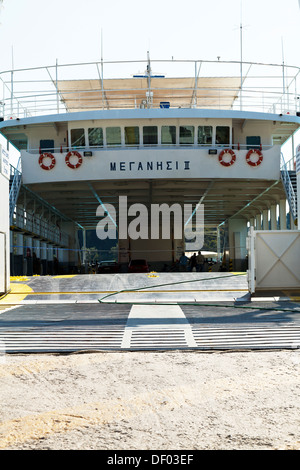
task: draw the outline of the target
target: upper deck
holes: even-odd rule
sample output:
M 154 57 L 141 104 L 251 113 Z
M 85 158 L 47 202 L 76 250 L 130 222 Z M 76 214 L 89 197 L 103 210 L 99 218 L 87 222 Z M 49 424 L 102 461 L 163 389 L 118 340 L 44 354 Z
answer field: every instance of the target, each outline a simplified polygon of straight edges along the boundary
M 35 68 L 4 71 L 0 72 L 0 80 L 2 84 L 2 97 L 0 103 L 4 120 L 37 116 L 95 110 L 144 109 L 158 109 L 162 107 L 192 109 L 236 110 L 287 115 L 296 115 L 300 110 L 299 94 L 300 84 L 300 68 L 296 66 L 230 61 L 178 60 L 150 60 L 149 53 L 146 60 L 84 63 L 78 64 L 58 64 Z
M 217 204 L 223 204 L 220 194 L 224 194 L 229 183 L 232 191 L 234 179 L 240 191 L 246 188 L 244 199 L 237 193 L 233 196 L 234 205 L 226 216 L 237 213 L 280 179 L 280 160 L 281 146 L 300 127 L 299 68 L 282 66 L 233 62 L 177 61 L 78 64 L 7 72 L 0 74 L 4 84 L 3 109 L 4 121 L 0 123 L 0 131 L 22 152 L 23 182 L 44 197 L 57 188 L 59 195 L 51 201 L 55 206 L 65 203 L 73 190 L 75 200 L 88 198 L 91 191 L 88 184 L 99 187 L 105 197 L 121 193 L 130 179 L 130 188 L 138 192 L 137 198 L 141 198 L 141 185 L 145 186 L 145 197 L 149 198 L 149 184 L 156 180 L 155 184 L 168 189 L 171 198 L 184 201 L 186 193 L 190 199 L 190 192 L 197 201 L 205 194 L 212 194 L 211 180 L 216 193 L 212 201 L 211 214 Z M 262 164 L 252 165 L 246 158 L 251 148 L 264 154 Z M 47 157 L 40 159 L 40 155 L 50 151 L 56 161 L 53 166 Z M 67 158 L 69 151 L 79 151 L 82 160 L 80 164 L 77 156 Z M 219 222 L 224 220 L 224 209 L 220 208 L 220 215 L 212 220 Z M 256 163 L 258 154 L 249 157 Z M 141 67 L 143 72 L 130 75 Z M 51 171 L 45 171 L 43 166 L 50 166 Z M 234 159 L 229 152 L 234 152 Z

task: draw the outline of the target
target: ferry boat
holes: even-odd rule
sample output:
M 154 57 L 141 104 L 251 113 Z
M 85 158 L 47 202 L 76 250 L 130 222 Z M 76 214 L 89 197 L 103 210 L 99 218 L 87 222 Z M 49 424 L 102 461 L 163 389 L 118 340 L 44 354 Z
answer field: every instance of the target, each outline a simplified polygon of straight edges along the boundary
M 218 269 L 244 270 L 248 267 L 246 241 L 250 226 L 258 230 L 297 229 L 296 137 L 300 125 L 299 68 L 281 65 L 200 60 L 174 61 L 151 61 L 148 54 L 147 60 L 139 61 L 57 65 L 25 70 L 15 70 L 1 73 L 0 78 L 3 83 L 1 133 L 8 140 L 7 150 L 15 146 L 20 152 L 20 161 L 11 168 L 10 210 L 11 274 L 45 274 L 78 272 L 78 265 L 85 265 L 87 259 L 78 255 L 85 252 L 87 231 L 96 231 L 100 219 L 99 206 L 115 227 L 117 235 L 117 260 L 119 268 L 124 270 L 131 260 L 145 259 L 152 270 L 172 269 L 186 250 L 184 233 L 177 239 L 171 223 L 169 236 L 151 238 L 151 219 L 146 232 L 135 222 L 136 231 L 140 231 L 140 237 L 131 237 L 127 230 L 142 205 L 150 212 L 153 205 L 184 206 L 190 204 L 194 209 L 202 205 L 204 209 L 204 227 L 217 232 Z M 120 228 L 120 200 L 127 203 L 126 220 Z M 282 150 L 288 140 L 292 148 L 289 161 L 284 160 Z M 103 239 L 103 253 L 106 246 Z

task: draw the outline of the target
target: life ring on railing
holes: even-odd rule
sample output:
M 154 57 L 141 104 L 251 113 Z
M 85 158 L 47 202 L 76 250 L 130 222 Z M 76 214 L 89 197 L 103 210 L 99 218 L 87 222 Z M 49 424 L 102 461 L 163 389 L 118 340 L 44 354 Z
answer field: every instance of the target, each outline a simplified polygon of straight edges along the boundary
M 65 158 L 65 161 L 68 167 L 74 169 L 76 169 L 80 167 L 82 163 L 82 157 L 80 153 L 76 151 L 72 151 L 68 152 Z M 71 156 L 76 156 L 78 160 L 76 164 L 72 164 L 70 161 L 70 157 L 73 157 Z
M 50 153 L 46 152 L 41 154 L 38 161 L 40 166 L 43 170 L 49 170 L 53 169 L 56 163 L 56 160 L 54 156 Z M 45 165 L 44 162 L 44 158 L 50 158 L 51 160 L 51 161 L 50 165 Z
M 236 160 L 236 156 L 233 150 L 231 149 L 225 149 L 221 151 L 218 158 L 219 158 L 219 160 L 220 164 L 227 167 L 233 165 Z M 225 154 L 230 154 L 231 156 L 231 160 L 227 162 L 223 160 L 223 158 Z
M 249 150 L 246 156 L 246 162 L 251 166 L 257 166 L 261 164 L 263 160 L 263 155 L 261 151 L 257 149 L 252 149 L 250 150 Z M 251 157 L 254 153 L 255 154 L 259 157 L 258 158 L 256 161 L 252 161 L 251 158 Z

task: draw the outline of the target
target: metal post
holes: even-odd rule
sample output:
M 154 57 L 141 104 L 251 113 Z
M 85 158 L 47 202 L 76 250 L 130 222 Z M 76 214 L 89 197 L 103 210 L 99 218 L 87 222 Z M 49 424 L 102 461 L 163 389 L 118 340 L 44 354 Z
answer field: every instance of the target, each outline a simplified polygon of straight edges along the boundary
M 248 255 L 248 284 L 249 292 L 254 294 L 256 285 L 255 280 L 256 275 L 255 256 L 255 233 L 253 227 L 250 227 L 249 233 L 247 241 Z
M 193 107 L 197 107 L 197 61 L 195 61 L 195 80 L 194 97 L 194 103 L 191 104 L 195 106 Z
M 282 63 L 283 87 L 283 97 L 284 107 L 283 105 L 281 109 L 283 113 L 284 112 L 285 100 L 286 89 L 285 88 L 285 68 L 284 55 L 284 51 L 283 38 L 281 38 L 282 44 Z
M 220 263 L 221 259 L 221 254 L 220 237 L 220 228 L 218 225 L 217 230 L 217 262 Z
M 197 61 L 195 61 L 195 82 L 193 94 L 191 102 L 191 107 L 197 107 L 197 94 L 198 78 L 202 64 L 202 60 L 200 63 L 198 71 L 197 70 Z
M 240 7 L 240 13 L 241 17 L 240 22 L 240 89 L 240 109 L 241 111 L 243 106 L 242 102 L 243 100 L 242 98 L 243 78 L 243 33 L 242 14 L 242 0 L 241 0 Z
M 88 273 L 87 256 L 86 238 L 86 229 L 83 229 L 83 250 L 82 259 L 82 263 L 84 267 L 84 271 L 86 275 Z
M 260 213 L 255 216 L 256 222 L 256 230 L 260 230 L 262 229 L 261 218 L 261 213 Z
M 151 106 L 151 72 L 150 55 L 148 50 L 147 55 L 147 67 L 148 85 L 148 93 L 147 106 L 148 110 Z
M 102 28 L 101 31 L 101 80 L 102 98 L 102 109 L 104 109 L 104 91 L 103 74 L 103 39 Z
M 11 72 L 11 117 L 13 117 L 13 85 L 14 87 L 13 80 L 13 69 Z
M 277 205 L 273 204 L 272 204 L 270 208 L 270 214 L 271 230 L 277 230 Z
M 5 84 L 3 80 L 3 99 L 2 104 L 3 114 L 3 118 L 5 118 Z
M 240 64 L 240 89 L 241 87 L 240 94 L 240 109 L 241 111 L 243 106 L 242 101 L 242 97 L 243 79 L 243 47 L 242 43 L 243 39 L 242 35 L 244 34 L 242 33 L 243 27 L 241 22 L 240 29 L 240 51 L 241 55 Z
M 281 199 L 279 202 L 279 214 L 280 226 L 280 230 L 285 230 L 287 229 L 286 218 L 286 199 Z
M 300 211 L 300 147 L 298 146 L 296 150 L 296 167 L 297 187 L 297 227 L 299 231 L 300 229 L 299 217 Z
M 58 59 L 56 59 L 56 87 L 57 103 L 57 111 L 58 115 L 60 111 L 59 108 L 59 101 L 58 84 Z

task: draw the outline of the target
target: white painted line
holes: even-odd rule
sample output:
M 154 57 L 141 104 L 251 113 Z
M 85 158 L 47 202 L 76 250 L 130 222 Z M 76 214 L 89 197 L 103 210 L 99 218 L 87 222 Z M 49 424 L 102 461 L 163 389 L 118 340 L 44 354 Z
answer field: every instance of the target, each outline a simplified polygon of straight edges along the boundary
M 8 311 L 16 308 L 20 306 L 18 305 L 9 306 L 5 307 L 5 304 L 3 304 L 1 305 L 0 303 L 0 315 Z M 2 305 L 3 305 L 3 309 L 2 310 Z
M 132 332 L 133 331 L 129 328 L 125 328 L 123 337 L 121 345 L 121 349 L 123 348 L 128 349 L 130 348 Z
M 121 348 L 129 348 L 132 334 L 133 331 L 136 332 L 151 328 L 152 329 L 169 330 L 170 328 L 175 329 L 180 329 L 184 331 L 185 337 L 188 347 L 198 347 L 193 336 L 192 328 L 179 305 L 133 305 L 130 311 L 124 333 L 122 344 Z

